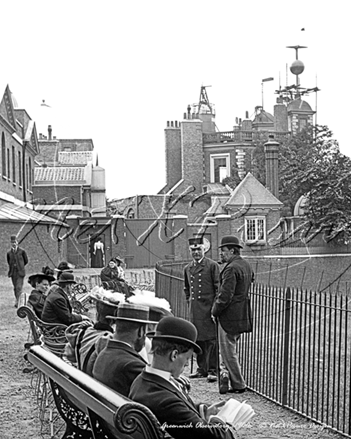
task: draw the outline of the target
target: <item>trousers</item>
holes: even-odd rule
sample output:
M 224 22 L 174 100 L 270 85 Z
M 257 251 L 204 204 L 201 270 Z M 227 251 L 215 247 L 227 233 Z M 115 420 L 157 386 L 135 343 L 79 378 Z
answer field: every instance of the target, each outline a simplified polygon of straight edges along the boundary
M 200 341 L 196 341 L 202 350 L 202 354 L 197 354 L 198 371 L 203 374 L 206 375 L 210 373 L 212 375 L 217 375 L 217 367 L 216 344 L 216 340 L 214 339 L 212 340 Z
M 11 277 L 12 282 L 14 289 L 14 293 L 16 300 L 16 305 L 17 305 L 19 298 L 22 292 L 23 288 L 24 277 L 18 275 L 17 269 L 16 271 L 15 269 Z
M 238 343 L 240 338 L 240 334 L 235 335 L 231 335 L 225 332 L 219 322 L 218 327 L 219 347 L 222 360 L 224 366 L 228 371 L 231 384 L 233 389 L 242 389 L 246 387 L 245 381 L 242 375 L 240 366 L 238 358 Z

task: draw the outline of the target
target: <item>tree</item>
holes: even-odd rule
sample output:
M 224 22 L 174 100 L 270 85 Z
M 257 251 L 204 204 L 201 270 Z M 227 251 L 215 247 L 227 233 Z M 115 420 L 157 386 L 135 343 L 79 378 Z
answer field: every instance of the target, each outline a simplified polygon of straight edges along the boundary
M 231 171 L 230 176 L 227 177 L 223 179 L 221 183 L 224 185 L 228 185 L 230 188 L 235 189 L 235 188 L 241 181 L 241 180 L 238 173 L 238 169 L 233 165 L 231 168 Z
M 304 207 L 304 215 L 313 229 L 324 231 L 328 240 L 336 239 L 340 242 L 348 243 L 351 238 L 351 159 L 340 152 L 338 142 L 332 138 L 332 133 L 327 126 L 315 126 L 307 129 L 299 133 L 281 146 L 279 165 L 280 183 L 280 200 L 292 208 L 302 194 L 307 198 Z

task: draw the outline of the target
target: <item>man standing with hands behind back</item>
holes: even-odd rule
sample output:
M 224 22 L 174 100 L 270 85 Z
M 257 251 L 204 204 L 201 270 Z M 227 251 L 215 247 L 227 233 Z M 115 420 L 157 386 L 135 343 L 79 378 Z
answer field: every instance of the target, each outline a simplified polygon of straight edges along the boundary
M 14 289 L 15 301 L 15 307 L 17 307 L 19 298 L 22 292 L 23 287 L 23 283 L 25 275 L 25 267 L 28 262 L 28 258 L 25 250 L 18 246 L 17 238 L 15 235 L 11 235 L 11 250 L 7 252 L 7 262 L 9 267 L 8 276 L 11 278 Z
M 190 317 L 198 332 L 196 343 L 201 347 L 202 353 L 197 355 L 197 361 L 198 367 L 197 372 L 190 375 L 190 378 L 200 378 L 207 377 L 207 382 L 213 382 L 217 380 L 216 328 L 211 316 L 211 310 L 217 293 L 219 280 L 219 265 L 214 261 L 205 257 L 205 247 L 202 237 L 189 238 L 189 248 L 193 261 L 186 266 L 184 270 L 184 288 L 186 299 L 190 307 Z
M 250 285 L 254 278 L 254 274 L 249 263 L 244 260 L 240 255 L 240 248 L 242 248 L 237 237 L 233 236 L 224 236 L 221 241 L 220 250 L 220 257 L 223 263 L 220 272 L 220 284 L 218 294 L 212 309 L 212 315 L 219 320 L 218 330 L 220 351 L 223 362 L 226 368 L 221 371 L 219 392 L 222 394 L 229 392 L 238 393 L 242 393 L 246 391 L 246 385 L 243 377 L 238 359 L 238 350 L 237 346 L 240 338 L 241 333 L 252 332 L 252 318 L 249 295 Z M 229 389 L 229 378 L 231 383 L 231 389 Z

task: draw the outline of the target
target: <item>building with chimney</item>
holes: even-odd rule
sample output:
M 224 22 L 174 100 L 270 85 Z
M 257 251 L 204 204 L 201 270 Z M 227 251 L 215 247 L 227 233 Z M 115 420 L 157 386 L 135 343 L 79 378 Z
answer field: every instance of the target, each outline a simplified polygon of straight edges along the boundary
M 47 265 L 54 267 L 67 256 L 67 243 L 53 238 L 52 232 L 54 228 L 60 228 L 57 238 L 65 235 L 68 229 L 68 225 L 49 216 L 35 211 L 32 204 L 33 196 L 35 159 L 39 152 L 39 144 L 37 136 L 36 125 L 25 109 L 20 108 L 8 84 L 0 101 L 0 140 L 1 144 L 0 165 L 0 240 L 3 245 L 3 256 L 6 248 L 10 249 L 10 236 L 15 234 L 21 247 L 25 249 L 29 258 L 29 262 L 26 268 L 27 273 L 40 271 L 43 266 Z M 5 257 L 0 259 L 0 271 L 6 274 L 8 269 Z
M 82 217 L 101 216 L 106 215 L 106 203 L 105 170 L 99 166 L 97 159 L 94 155 L 94 145 L 92 139 L 58 139 L 53 135 L 51 125 L 48 125 L 48 135 L 39 134 L 38 144 L 40 152 L 36 157 L 36 165 L 34 170 L 33 201 L 37 211 L 48 213 L 62 219 L 70 215 L 74 215 Z

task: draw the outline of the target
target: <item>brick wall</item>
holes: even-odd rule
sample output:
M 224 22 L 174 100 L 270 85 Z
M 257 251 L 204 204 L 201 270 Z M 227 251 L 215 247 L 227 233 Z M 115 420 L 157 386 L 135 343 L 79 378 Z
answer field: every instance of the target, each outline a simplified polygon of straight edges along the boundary
M 12 136 L 12 135 L 0 126 L 0 190 L 20 200 L 23 200 L 23 168 L 22 164 L 23 158 L 23 148 Z M 5 160 L 6 172 L 4 176 L 2 172 L 3 164 L 2 151 L 1 149 L 4 142 L 5 148 L 6 156 Z M 25 160 L 28 164 L 28 158 L 31 157 L 32 168 L 34 165 L 34 156 L 27 151 Z M 13 173 L 13 151 L 12 147 L 14 147 L 15 177 Z M 30 200 L 30 193 L 26 185 L 27 192 L 26 193 L 27 200 Z M 21 165 L 20 167 L 18 156 L 19 151 L 21 154 Z M 22 184 L 19 186 L 19 180 L 20 172 L 22 177 Z M 9 162 L 10 166 L 8 170 L 8 153 L 9 155 Z
M 165 191 L 167 191 L 173 187 L 182 177 L 182 163 L 181 140 L 181 132 L 180 128 L 170 127 L 165 128 L 165 148 L 166 170 L 166 185 Z
M 204 172 L 203 166 L 203 159 L 202 122 L 195 120 L 184 120 L 181 124 L 182 155 L 182 176 L 184 179 L 186 185 L 192 185 L 195 187 L 198 194 L 202 192 Z
M 46 204 L 54 204 L 65 197 L 68 197 L 67 203 L 71 204 L 71 197 L 73 200 L 73 204 L 82 204 L 82 199 L 81 186 L 65 185 L 58 185 L 54 183 L 51 185 L 33 185 L 33 199 L 37 201 L 41 204 L 44 204 L 44 200 Z

